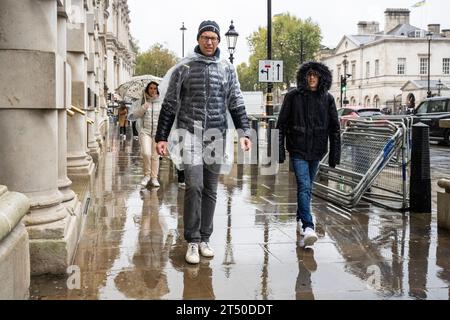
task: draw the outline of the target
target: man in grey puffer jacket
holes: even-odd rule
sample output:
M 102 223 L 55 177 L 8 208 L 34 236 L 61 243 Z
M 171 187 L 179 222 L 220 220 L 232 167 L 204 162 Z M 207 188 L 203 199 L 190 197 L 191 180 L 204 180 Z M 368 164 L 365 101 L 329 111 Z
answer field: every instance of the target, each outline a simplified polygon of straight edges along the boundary
M 173 124 L 176 118 L 177 129 L 183 129 L 192 134 L 199 131 L 204 134 L 211 128 L 224 134 L 228 127 L 227 118 L 228 110 L 235 127 L 240 130 L 240 146 L 245 151 L 250 150 L 251 146 L 249 124 L 240 87 L 234 67 L 229 63 L 220 59 L 220 51 L 218 47 L 220 40 L 220 29 L 216 22 L 207 20 L 200 24 L 197 37 L 198 45 L 195 49 L 194 57 L 184 64 L 180 65 L 173 71 L 162 106 L 155 139 L 158 153 L 162 156 L 167 154 L 167 141 Z M 186 187 L 184 205 L 184 236 L 189 245 L 185 258 L 188 263 L 197 264 L 200 260 L 200 254 L 205 257 L 214 257 L 214 252 L 208 242 L 213 230 L 213 218 L 216 204 L 218 180 L 219 174 L 217 168 L 221 164 L 205 162 L 203 157 L 197 162 L 184 164 Z M 208 144 L 202 139 L 200 143 L 201 152 L 193 151 L 197 155 L 203 155 L 203 151 Z

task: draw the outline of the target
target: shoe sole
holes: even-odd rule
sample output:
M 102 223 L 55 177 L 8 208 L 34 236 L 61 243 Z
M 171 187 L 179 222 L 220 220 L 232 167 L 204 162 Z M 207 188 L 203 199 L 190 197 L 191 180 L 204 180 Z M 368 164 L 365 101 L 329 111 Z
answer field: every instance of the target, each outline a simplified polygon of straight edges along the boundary
M 185 261 L 190 264 L 195 265 L 195 264 L 199 264 L 200 260 L 200 259 L 196 262 L 190 261 L 186 258 L 185 257 Z
M 313 246 L 318 239 L 317 236 L 311 236 L 304 239 L 304 245 L 305 247 L 312 246 Z
M 209 258 L 213 258 L 214 257 L 214 253 L 213 255 L 207 255 L 200 253 L 202 257 Z

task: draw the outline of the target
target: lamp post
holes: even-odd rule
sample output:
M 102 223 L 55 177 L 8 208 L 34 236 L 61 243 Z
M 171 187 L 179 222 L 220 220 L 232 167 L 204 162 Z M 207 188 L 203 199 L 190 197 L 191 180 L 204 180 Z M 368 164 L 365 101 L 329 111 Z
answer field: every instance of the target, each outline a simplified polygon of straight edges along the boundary
M 303 64 L 304 62 L 304 44 L 303 33 L 301 30 L 300 35 L 300 64 Z
M 184 33 L 187 29 L 186 27 L 185 29 L 184 22 L 182 22 L 182 27 L 180 29 L 182 32 L 182 57 L 184 57 Z
M 438 92 L 438 96 L 441 96 L 441 90 L 443 86 L 443 82 L 442 84 L 441 79 L 439 79 L 437 85 L 436 85 Z
M 343 62 L 344 68 L 344 74 L 343 74 L 341 82 L 344 85 L 341 85 L 341 108 L 343 103 L 344 106 L 349 103 L 348 102 L 346 98 L 347 86 L 347 55 L 344 55 L 343 58 L 344 58 Z M 344 95 L 343 101 L 342 98 L 342 90 Z
M 432 94 L 430 87 L 430 64 L 431 50 L 430 52 L 431 46 L 431 42 L 433 34 L 430 32 L 429 31 L 426 35 L 426 36 L 428 43 L 428 80 L 428 85 L 427 98 L 429 98 L 433 95 Z
M 233 55 L 235 51 L 237 40 L 239 34 L 237 33 L 233 24 L 233 20 L 231 20 L 231 24 L 228 31 L 227 31 L 225 35 L 227 39 L 228 49 L 230 55 L 229 59 L 232 64 L 233 64 L 234 59 Z
M 272 60 L 272 4 L 271 0 L 267 0 L 267 60 Z M 266 106 L 266 115 L 268 116 L 272 116 L 273 114 L 273 97 L 272 93 L 273 87 L 273 83 L 268 81 L 267 85 Z

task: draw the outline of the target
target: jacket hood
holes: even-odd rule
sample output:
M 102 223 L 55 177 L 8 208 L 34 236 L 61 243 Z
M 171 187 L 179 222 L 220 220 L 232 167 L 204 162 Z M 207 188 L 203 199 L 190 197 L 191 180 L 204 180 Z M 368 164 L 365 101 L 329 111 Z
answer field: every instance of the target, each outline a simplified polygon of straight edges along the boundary
M 332 83 L 332 76 L 331 72 L 327 66 L 319 62 L 307 62 L 302 64 L 300 68 L 297 73 L 297 88 L 303 92 L 308 90 L 307 76 L 308 70 L 312 70 L 316 72 L 320 75 L 318 90 L 319 93 L 322 94 L 326 93 L 331 87 Z

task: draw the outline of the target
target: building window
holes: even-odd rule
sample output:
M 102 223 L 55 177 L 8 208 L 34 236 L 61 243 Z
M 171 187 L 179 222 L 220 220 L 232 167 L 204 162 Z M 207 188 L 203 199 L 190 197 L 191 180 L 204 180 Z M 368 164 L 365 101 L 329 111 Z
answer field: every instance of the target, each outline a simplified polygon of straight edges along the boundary
M 398 67 L 397 74 L 400 75 L 404 75 L 406 70 L 405 71 L 406 67 L 406 58 L 398 58 Z
M 366 78 L 370 78 L 370 63 L 368 60 L 366 63 Z
M 379 76 L 379 60 L 375 60 L 375 76 Z
M 341 68 L 342 67 L 338 66 L 337 71 L 337 77 L 340 82 L 341 74 Z
M 447 74 L 446 75 L 450 74 L 450 58 L 444 58 L 443 61 L 443 74 Z
M 428 58 L 420 58 L 420 74 L 423 75 L 427 75 L 428 71 Z

